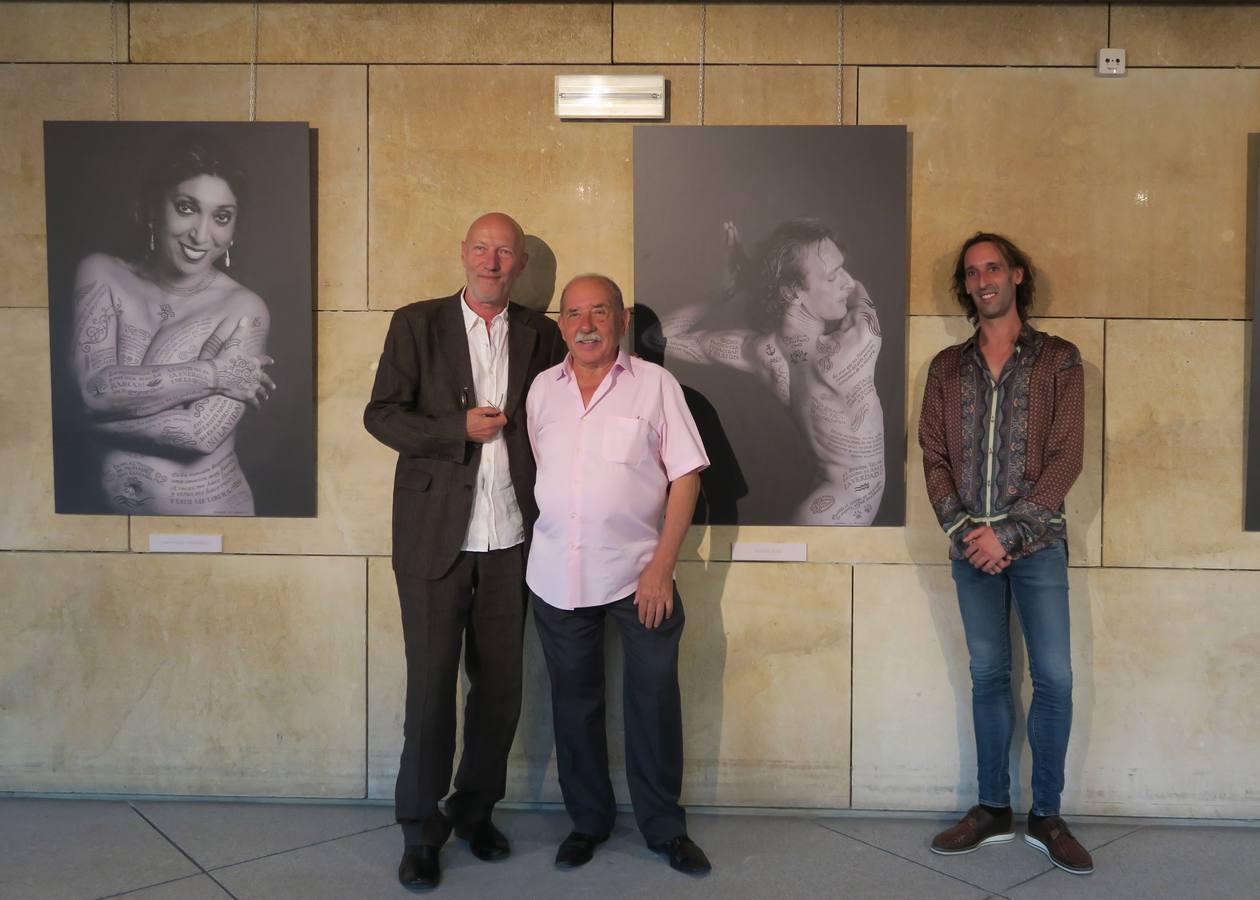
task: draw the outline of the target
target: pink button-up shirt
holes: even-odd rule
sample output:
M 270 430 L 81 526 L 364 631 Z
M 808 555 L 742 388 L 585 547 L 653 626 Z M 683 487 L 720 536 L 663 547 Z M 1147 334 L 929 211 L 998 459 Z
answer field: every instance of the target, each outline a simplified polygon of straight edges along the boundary
M 621 353 L 585 408 L 570 359 L 537 375 L 527 398 L 528 433 L 538 466 L 535 493 L 540 508 L 527 565 L 527 583 L 532 591 L 553 607 L 568 609 L 604 605 L 632 594 L 660 539 L 668 483 L 707 466 L 709 461 L 677 380 L 660 366 Z

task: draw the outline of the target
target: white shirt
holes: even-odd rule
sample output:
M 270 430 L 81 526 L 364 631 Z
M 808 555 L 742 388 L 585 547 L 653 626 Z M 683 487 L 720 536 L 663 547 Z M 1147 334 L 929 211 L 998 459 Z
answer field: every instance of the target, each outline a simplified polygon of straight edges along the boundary
M 507 452 L 502 431 L 495 438 L 483 444 L 476 479 L 472 512 L 462 550 L 480 552 L 509 548 L 524 541 L 523 520 L 511 480 Z M 506 307 L 490 321 L 489 332 L 484 320 L 469 307 L 461 291 L 461 305 L 468 341 L 475 396 L 469 398 L 469 406 L 491 406 L 502 408 L 507 392 L 508 370 L 507 334 L 509 325 Z

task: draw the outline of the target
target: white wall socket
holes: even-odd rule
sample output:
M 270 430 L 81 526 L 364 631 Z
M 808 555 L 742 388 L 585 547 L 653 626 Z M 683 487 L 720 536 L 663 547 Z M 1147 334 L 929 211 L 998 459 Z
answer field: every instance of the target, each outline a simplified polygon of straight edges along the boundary
M 1116 48 L 1103 48 L 1098 51 L 1096 75 L 1106 77 L 1119 77 L 1126 75 L 1126 53 L 1124 49 Z

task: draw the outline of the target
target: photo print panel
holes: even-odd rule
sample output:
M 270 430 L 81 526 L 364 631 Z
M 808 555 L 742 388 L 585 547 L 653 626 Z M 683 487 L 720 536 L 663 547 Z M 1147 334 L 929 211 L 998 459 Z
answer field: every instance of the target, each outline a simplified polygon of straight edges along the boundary
M 705 126 L 701 127 L 635 127 L 634 145 L 635 335 L 639 354 L 664 364 L 682 383 L 713 465 L 705 472 L 695 522 L 712 524 L 854 526 L 904 524 L 906 443 L 907 131 L 903 126 L 785 127 Z
M 1247 225 L 1248 231 L 1246 271 L 1249 313 L 1252 319 L 1252 331 L 1248 348 L 1249 381 L 1247 386 L 1245 495 L 1244 502 L 1244 531 L 1260 531 L 1260 367 L 1257 363 L 1257 349 L 1260 345 L 1260 280 L 1258 272 L 1260 265 L 1260 134 L 1249 134 L 1248 139 Z
M 311 157 L 313 136 L 307 123 L 125 123 L 47 122 L 44 129 L 45 149 L 55 502 L 57 513 L 86 514 L 307 517 L 316 513 L 316 451 L 313 346 Z

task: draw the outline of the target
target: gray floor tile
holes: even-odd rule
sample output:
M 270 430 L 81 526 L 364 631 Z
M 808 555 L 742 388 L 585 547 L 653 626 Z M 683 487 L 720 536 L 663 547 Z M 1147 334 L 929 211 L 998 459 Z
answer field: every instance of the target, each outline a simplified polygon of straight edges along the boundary
M 1151 900 L 1155 898 L 1193 898 L 1197 900 L 1230 900 L 1260 894 L 1260 830 L 1253 828 L 1228 829 L 1184 826 L 1180 827 L 1144 827 L 1093 852 L 1096 872 L 1088 876 L 1075 876 L 1056 869 L 1008 892 L 1016 900 L 1037 900 L 1041 898 L 1104 898 L 1108 900 Z
M 357 833 L 369 829 L 392 825 L 395 817 L 391 806 L 153 801 L 134 804 L 140 811 L 183 850 L 205 868 L 210 869 Z
M 118 900 L 183 900 L 230 900 L 231 896 L 211 878 L 206 875 L 199 875 L 124 894 Z
M 819 820 L 824 826 L 987 890 L 1002 893 L 1011 887 L 1052 869 L 1052 865 L 1044 855 L 1023 842 L 1023 825 L 1017 821 L 1015 839 L 1011 843 L 987 846 L 972 853 L 956 856 L 943 856 L 930 852 L 929 845 L 933 836 L 956 821 L 955 816 L 938 820 L 893 818 L 835 818 Z M 1138 826 L 1076 823 L 1069 822 L 1074 834 L 1090 850 L 1133 831 Z
M 0 799 L 0 896 L 10 900 L 43 900 L 98 897 L 197 873 L 198 869 L 156 832 L 124 802 L 16 799 Z
M 988 893 L 822 828 L 807 819 L 693 815 L 689 819 L 690 832 L 712 857 L 716 871 L 706 878 L 690 878 L 670 870 L 664 858 L 647 850 L 628 816 L 587 866 L 574 871 L 558 871 L 553 863 L 556 846 L 570 828 L 562 813 L 528 813 L 503 811 L 495 818 L 513 842 L 513 856 L 502 863 L 486 864 L 473 858 L 462 841 L 452 841 L 443 852 L 444 875 L 441 891 L 442 898 L 477 898 L 499 894 L 523 898 L 723 898 L 793 898 L 845 896 L 852 898 L 984 898 Z M 409 896 L 395 880 L 400 848 L 396 834 L 373 832 L 216 871 L 215 875 L 241 900 L 294 897 L 323 898 Z

